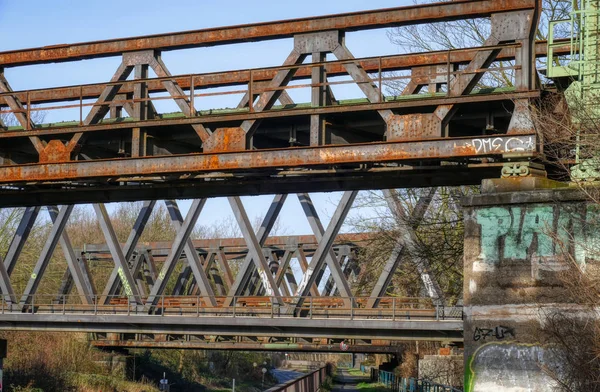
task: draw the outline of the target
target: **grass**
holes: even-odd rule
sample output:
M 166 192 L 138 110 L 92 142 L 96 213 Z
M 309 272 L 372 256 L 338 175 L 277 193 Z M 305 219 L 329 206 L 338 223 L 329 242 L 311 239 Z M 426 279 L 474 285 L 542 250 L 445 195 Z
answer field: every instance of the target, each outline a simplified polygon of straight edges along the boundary
M 111 376 L 93 374 L 71 373 L 69 376 L 72 385 L 79 391 L 85 392 L 89 391 L 116 390 L 126 392 L 148 392 L 159 391 L 156 387 L 151 385 L 121 380 Z
M 349 375 L 354 376 L 366 376 L 369 374 L 363 372 L 359 369 L 348 369 L 347 372 Z
M 387 388 L 382 384 L 376 384 L 368 383 L 362 382 L 364 383 L 359 383 L 356 388 L 363 392 L 389 392 L 389 389 Z

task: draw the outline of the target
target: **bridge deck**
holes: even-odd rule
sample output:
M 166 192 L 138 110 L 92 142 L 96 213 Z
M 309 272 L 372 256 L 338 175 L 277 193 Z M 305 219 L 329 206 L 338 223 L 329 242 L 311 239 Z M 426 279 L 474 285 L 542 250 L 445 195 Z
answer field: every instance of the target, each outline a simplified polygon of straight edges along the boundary
M 62 302 L 58 303 L 54 297 L 37 295 L 29 304 L 24 306 L 2 303 L 0 307 L 0 329 L 72 331 L 128 333 L 177 334 L 192 334 L 230 336 L 257 336 L 319 338 L 337 339 L 341 338 L 401 340 L 425 338 L 434 340 L 461 339 L 462 329 L 462 307 L 431 307 L 431 299 L 385 298 L 377 309 L 365 308 L 370 298 L 357 298 L 352 301 L 338 297 L 319 297 L 306 299 L 302 305 L 296 306 L 298 298 L 285 297 L 280 305 L 273 297 L 236 297 L 232 306 L 224 306 L 225 298 L 219 298 L 216 307 L 209 307 L 199 296 L 161 296 L 154 306 L 129 304 L 130 297 L 113 297 L 106 306 L 99 303 L 87 304 Z

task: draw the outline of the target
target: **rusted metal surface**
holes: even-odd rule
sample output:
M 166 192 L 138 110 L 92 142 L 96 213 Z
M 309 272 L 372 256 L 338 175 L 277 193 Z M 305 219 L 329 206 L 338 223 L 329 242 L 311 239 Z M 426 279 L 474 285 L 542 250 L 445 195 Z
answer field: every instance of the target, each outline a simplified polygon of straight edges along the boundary
M 473 164 L 499 164 L 510 157 L 536 158 L 539 147 L 532 128 L 527 123 L 528 104 L 541 95 L 534 77 L 535 56 L 545 57 L 546 46 L 535 42 L 529 32 L 535 29 L 540 0 L 460 0 L 354 13 L 67 45 L 0 52 L 0 68 L 29 64 L 55 62 L 123 55 L 122 62 L 110 82 L 15 92 L 5 89 L 0 95 L 0 105 L 9 106 L 0 113 L 13 113 L 28 120 L 36 110 L 79 110 L 79 121 L 38 125 L 20 120 L 23 129 L 0 130 L 0 153 L 7 157 L 0 168 L 0 205 L 13 205 L 20 194 L 28 197 L 24 204 L 37 205 L 49 199 L 80 203 L 86 200 L 131 200 L 136 197 L 148 200 L 169 195 L 177 198 L 187 195 L 233 196 L 304 189 L 353 190 L 389 186 L 468 184 L 478 182 L 466 174 L 475 171 Z M 492 33 L 482 47 L 357 59 L 344 42 L 344 32 L 349 31 L 480 17 L 491 17 Z M 294 38 L 294 46 L 281 67 L 173 76 L 161 58 L 160 51 L 287 37 Z M 474 84 L 499 61 L 515 61 L 501 69 L 514 71 L 516 89 L 508 83 L 499 89 L 477 91 Z M 244 96 L 236 108 L 197 110 L 197 102 L 229 94 Z M 333 89 L 347 84 L 358 88 L 364 96 L 340 101 L 334 96 Z M 401 79 L 409 83 L 401 97 L 385 97 L 384 83 Z M 311 103 L 294 103 L 293 89 L 311 90 Z M 161 99 L 177 103 L 179 113 L 158 113 Z M 60 104 L 38 108 L 31 105 L 51 102 Z M 240 90 L 208 88 L 240 85 Z M 398 178 L 385 174 L 381 170 L 396 170 Z M 478 177 L 491 168 L 477 166 Z M 411 71 L 393 75 L 384 73 L 393 70 Z M 570 53 L 570 42 L 565 42 L 564 53 Z M 135 69 L 135 80 L 124 80 Z M 151 68 L 159 78 L 147 78 Z M 307 83 L 289 83 L 293 80 L 307 79 Z M 452 177 L 440 178 L 441 173 L 453 173 Z M 332 80 L 327 78 L 344 75 L 344 79 Z
M 382 72 L 402 70 L 428 65 L 465 64 L 473 60 L 480 47 L 459 50 L 397 55 L 375 58 L 357 59 L 358 64 L 369 73 L 375 73 L 379 71 L 380 58 Z M 48 103 L 84 99 L 97 99 L 105 87 L 105 84 L 88 84 L 80 86 L 71 86 L 13 92 L 12 96 L 23 102 L 27 101 L 27 93 L 32 104 Z M 192 77 L 196 88 L 207 88 L 240 85 L 245 85 L 249 83 L 249 70 L 236 70 L 232 71 L 203 74 L 174 76 L 172 80 L 184 90 L 189 90 Z M 258 82 L 270 81 L 276 74 L 276 68 L 253 69 L 253 81 Z M 340 62 L 325 65 L 326 71 L 329 77 L 345 75 L 348 73 Z M 515 47 L 507 46 L 497 56 L 498 62 L 515 59 Z M 160 81 L 150 79 L 147 83 L 148 92 L 155 93 L 167 91 Z M 300 67 L 292 80 L 298 80 L 309 79 L 311 75 L 311 67 Z M 544 58 L 547 54 L 547 41 L 538 41 L 535 48 L 537 58 Z M 563 45 L 554 50 L 556 55 L 567 55 L 571 53 L 571 47 L 570 42 L 565 41 Z M 123 84 L 119 91 L 124 94 L 132 94 L 134 89 L 134 82 Z M 0 105 L 6 105 L 4 96 L 0 95 Z
M 230 121 L 258 120 L 270 118 L 279 118 L 320 114 L 344 113 L 361 112 L 394 109 L 422 108 L 443 105 L 464 104 L 485 102 L 508 101 L 520 99 L 532 99 L 540 96 L 540 91 L 528 91 L 511 93 L 466 95 L 455 97 L 434 97 L 424 96 L 409 100 L 402 100 L 379 103 L 363 103 L 348 105 L 335 105 L 317 108 L 295 108 L 257 112 L 246 112 L 227 114 L 212 114 L 185 118 L 161 119 L 155 119 L 143 121 L 111 122 L 80 126 L 75 125 L 67 126 L 60 124 L 51 124 L 47 127 L 29 130 L 0 131 L 0 139 L 6 138 L 69 134 L 76 132 L 84 133 L 105 130 L 115 130 L 145 127 L 157 127 L 183 125 L 220 123 Z
M 436 122 L 437 117 L 432 113 L 416 113 L 418 114 L 394 115 L 387 123 L 387 141 L 396 141 L 416 139 L 423 139 L 438 138 L 442 136 L 439 118 Z
M 8 184 L 13 183 L 79 180 L 95 178 L 154 176 L 192 173 L 271 169 L 298 167 L 325 166 L 349 164 L 354 165 L 372 163 L 395 162 L 429 159 L 458 158 L 499 155 L 513 153 L 534 156 L 536 151 L 537 139 L 535 134 L 491 137 L 441 139 L 426 141 L 398 142 L 361 144 L 352 145 L 352 149 L 347 145 L 292 148 L 277 150 L 260 150 L 226 153 L 200 154 L 89 161 L 81 161 L 66 163 L 35 164 L 0 167 L 0 183 Z
M 0 193 L 0 206 L 7 207 L 42 206 L 53 204 L 72 204 L 150 200 L 175 198 L 186 199 L 202 197 L 239 196 L 248 195 L 270 195 L 279 193 L 312 192 L 329 192 L 349 190 L 371 190 L 416 187 L 480 185 L 483 178 L 500 178 L 502 163 L 493 165 L 489 164 L 426 165 L 401 167 L 365 168 L 316 170 L 290 170 L 277 173 L 256 173 L 242 177 L 235 177 L 225 173 L 217 179 L 221 181 L 198 181 L 182 178 L 172 178 L 166 184 L 163 180 L 153 181 L 151 177 L 142 182 L 91 182 L 82 187 L 67 186 L 64 190 L 60 185 L 24 184 L 18 187 L 7 186 Z
M 238 254 L 247 252 L 247 246 L 244 238 L 218 238 L 214 239 L 207 239 L 193 240 L 192 243 L 197 250 L 213 250 L 222 249 L 225 254 Z M 307 252 L 313 251 L 319 243 L 314 235 L 299 235 L 297 236 L 280 236 L 268 237 L 263 244 L 263 248 L 272 248 L 279 249 L 296 248 L 300 246 Z M 375 239 L 372 233 L 349 233 L 336 235 L 335 244 L 364 244 Z M 162 249 L 166 250 L 171 248 L 172 242 L 146 242 L 140 244 L 139 248 L 153 250 L 153 254 L 158 250 Z M 85 244 L 85 252 L 91 254 L 108 254 L 108 247 L 104 244 Z
M 62 162 L 67 162 L 71 160 L 71 154 L 75 146 L 70 144 L 66 146 L 61 140 L 52 140 L 48 142 L 48 143 L 40 153 L 39 156 L 39 160 L 41 163 Z
M 246 149 L 246 133 L 239 127 L 234 127 L 232 128 L 220 128 L 215 131 L 204 144 L 203 150 L 210 153 L 223 152 L 242 151 Z
M 65 61 L 117 55 L 125 52 L 149 49 L 168 50 L 289 37 L 299 33 L 306 33 L 341 29 L 339 30 L 351 31 L 429 22 L 470 18 L 486 17 L 499 12 L 532 9 L 536 7 L 537 0 L 460 0 L 450 2 L 427 4 L 382 10 L 377 10 L 263 23 L 154 35 L 113 40 L 108 40 L 74 44 L 55 45 L 46 47 L 9 51 L 0 53 L 0 66 L 4 67 Z

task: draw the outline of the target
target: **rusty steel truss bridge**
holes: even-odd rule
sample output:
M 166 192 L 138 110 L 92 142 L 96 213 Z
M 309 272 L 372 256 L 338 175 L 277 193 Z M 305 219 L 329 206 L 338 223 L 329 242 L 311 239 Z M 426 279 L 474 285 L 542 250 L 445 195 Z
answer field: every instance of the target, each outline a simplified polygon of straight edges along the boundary
M 546 174 L 538 165 L 544 147 L 534 128 L 529 106 L 543 95 L 535 60 L 547 57 L 546 43 L 534 41 L 542 5 L 536 0 L 459 0 L 413 6 L 148 36 L 0 52 L 0 113 L 15 117 L 17 126 L 0 125 L 0 208 L 27 207 L 0 269 L 0 328 L 101 332 L 106 346 L 158 345 L 164 347 L 232 347 L 329 350 L 347 340 L 354 351 L 407 339 L 454 341 L 462 340 L 462 311 L 448 305 L 425 260 L 413 254 L 429 298 L 393 298 L 387 290 L 404 254 L 414 246 L 416 228 L 434 197 L 436 186 L 480 184 L 481 179 Z M 411 221 L 386 263 L 371 293 L 353 293 L 349 277 L 360 269 L 352 253 L 369 240 L 369 235 L 337 235 L 359 190 L 432 187 L 410 214 L 404 210 L 394 191 L 383 191 L 394 216 Z M 490 18 L 490 34 L 482 46 L 444 51 L 355 58 L 344 37 L 347 32 L 477 18 Z M 277 39 L 292 39 L 289 55 L 282 61 L 273 58 L 273 67 L 172 76 L 160 53 L 167 51 Z M 110 57 L 122 59 L 109 82 L 14 92 L 3 70 L 14 67 Z M 227 196 L 244 239 L 195 242 L 189 238 L 207 198 Z M 10 278 L 42 206 L 46 207 L 54 225 L 23 292 L 16 292 Z M 93 203 L 106 243 L 74 251 L 65 228 L 75 204 Z M 309 237 L 269 238 L 271 229 L 289 193 L 297 195 L 314 234 Z M 164 200 L 177 235 L 172 243 L 143 246 L 137 243 L 158 200 Z M 103 202 L 141 201 L 145 201 L 126 244 L 119 243 Z M 59 293 L 41 294 L 37 290 L 58 244 L 62 249 L 68 266 Z M 307 192 L 345 191 L 329 225 L 324 228 Z M 253 230 L 240 195 L 276 194 L 258 232 Z M 103 291 L 98 291 L 88 264 L 91 259 L 115 265 Z M 508 72 L 513 80 L 490 90 L 478 88 L 480 80 L 493 72 Z M 79 113 L 69 122 L 35 123 L 38 111 Z M 239 95 L 238 107 L 197 109 L 212 98 Z M 337 99 L 335 89 L 351 86 L 361 95 L 351 99 Z M 553 43 L 553 55 L 571 54 L 570 42 Z M 180 111 L 160 114 L 157 109 L 163 100 L 174 103 Z M 181 214 L 176 199 L 194 199 L 186 217 Z M 404 87 L 396 96 L 388 94 L 386 84 L 399 81 Z M 296 259 L 304 276 L 297 282 L 289 264 Z M 294 102 L 293 94 L 306 89 L 311 102 Z M 174 272 L 178 263 L 185 263 L 178 276 Z M 234 274 L 229 261 L 238 260 Z

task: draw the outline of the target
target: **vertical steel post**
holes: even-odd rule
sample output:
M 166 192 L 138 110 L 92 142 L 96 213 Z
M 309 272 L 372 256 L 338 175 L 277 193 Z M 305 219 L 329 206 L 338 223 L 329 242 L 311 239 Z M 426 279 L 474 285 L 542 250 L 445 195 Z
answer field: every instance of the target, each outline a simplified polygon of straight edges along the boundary
M 249 111 L 250 113 L 254 112 L 254 105 L 253 100 L 254 102 L 253 83 L 254 74 L 253 76 L 253 70 L 250 70 L 249 73 L 248 94 L 248 99 Z
M 31 130 L 31 108 L 30 93 L 28 89 L 26 96 L 27 104 L 26 118 L 27 116 L 27 130 Z
M 82 117 L 83 110 L 83 85 L 81 85 L 79 91 L 80 95 L 79 96 L 79 123 L 81 127 L 83 124 L 83 115 Z
M 190 99 L 189 97 L 190 103 L 190 117 L 194 117 L 196 115 L 195 104 L 195 92 L 194 79 L 194 75 L 190 75 Z

